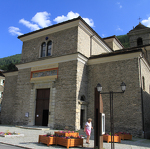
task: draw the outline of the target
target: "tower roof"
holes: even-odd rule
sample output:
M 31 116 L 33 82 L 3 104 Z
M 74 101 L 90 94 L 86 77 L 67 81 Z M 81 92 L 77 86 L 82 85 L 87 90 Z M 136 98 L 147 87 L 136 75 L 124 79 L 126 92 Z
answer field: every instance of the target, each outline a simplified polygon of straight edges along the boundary
M 141 25 L 141 21 L 137 26 L 132 29 L 131 31 L 143 29 L 147 29 L 149 27 L 147 27 L 142 24 Z

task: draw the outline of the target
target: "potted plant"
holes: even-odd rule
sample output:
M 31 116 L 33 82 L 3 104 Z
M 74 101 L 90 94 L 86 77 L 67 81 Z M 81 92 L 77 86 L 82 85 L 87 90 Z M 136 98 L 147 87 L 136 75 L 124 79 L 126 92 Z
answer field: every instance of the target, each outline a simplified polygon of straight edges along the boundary
M 73 136 L 74 137 L 78 137 L 79 135 L 79 133 L 78 132 L 65 130 L 66 131 L 61 131 L 55 132 L 55 135 L 57 135 L 65 137 Z
M 59 145 L 66 146 L 68 149 L 69 147 L 82 146 L 83 148 L 83 138 L 79 137 L 81 136 L 75 137 L 72 136 L 68 137 L 57 137 L 56 146 L 58 144 Z
M 56 136 L 49 133 L 46 134 L 48 135 L 39 135 L 39 139 L 38 143 L 42 142 L 41 143 L 47 144 L 47 146 L 51 145 L 56 144 Z
M 114 133 L 116 134 L 122 137 L 120 138 L 123 140 L 132 140 L 132 135 L 129 133 L 121 132 L 117 132 L 119 133 Z
M 108 144 L 109 142 L 113 141 L 113 135 L 112 137 L 112 141 L 111 139 L 111 134 L 104 134 L 103 137 L 103 141 L 106 141 Z M 121 137 L 119 135 L 115 134 L 114 137 L 114 142 L 118 142 L 121 143 Z

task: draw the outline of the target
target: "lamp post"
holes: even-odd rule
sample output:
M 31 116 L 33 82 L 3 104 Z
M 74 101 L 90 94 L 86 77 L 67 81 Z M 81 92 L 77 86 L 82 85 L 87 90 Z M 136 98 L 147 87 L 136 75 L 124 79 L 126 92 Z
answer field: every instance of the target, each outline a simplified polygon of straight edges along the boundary
M 111 128 L 110 126 L 111 132 L 111 149 L 114 149 L 114 126 L 113 111 L 113 94 L 116 93 L 124 93 L 126 89 L 126 85 L 123 81 L 120 86 L 121 86 L 121 88 L 122 92 L 112 92 L 114 91 L 106 92 L 100 92 L 102 91 L 102 87 L 100 83 L 97 84 L 97 90 L 99 93 L 100 94 L 110 94 L 110 122 Z

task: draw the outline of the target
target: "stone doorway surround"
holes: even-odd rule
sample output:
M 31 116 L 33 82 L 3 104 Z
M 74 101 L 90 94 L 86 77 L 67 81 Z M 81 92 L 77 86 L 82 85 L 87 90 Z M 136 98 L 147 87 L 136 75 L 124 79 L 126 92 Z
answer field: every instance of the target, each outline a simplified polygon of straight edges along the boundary
M 78 100 L 79 108 L 80 116 L 79 120 L 81 117 L 81 110 L 84 110 L 84 114 L 83 123 L 83 128 L 84 130 L 84 126 L 87 120 L 87 109 L 88 103 L 89 102 L 85 101 Z M 80 124 L 81 122 L 78 124 L 78 128 L 82 129 L 81 128 Z
M 39 89 L 50 88 L 50 92 L 49 107 L 48 125 L 48 127 L 53 128 L 54 128 L 54 123 L 55 107 L 55 96 L 56 92 L 55 83 L 55 79 L 47 79 L 43 80 L 38 80 L 30 81 L 31 85 L 32 85 L 30 97 L 30 103 L 29 118 L 28 125 L 32 125 L 31 126 L 35 125 L 35 115 L 36 105 L 36 101 L 37 89 Z

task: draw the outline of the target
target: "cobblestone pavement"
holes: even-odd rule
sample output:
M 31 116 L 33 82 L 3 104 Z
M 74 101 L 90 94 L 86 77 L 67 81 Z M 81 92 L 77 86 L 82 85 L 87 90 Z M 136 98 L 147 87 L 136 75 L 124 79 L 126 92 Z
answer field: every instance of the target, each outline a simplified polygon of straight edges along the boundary
M 25 148 L 40 149 L 55 149 L 59 148 L 64 149 L 67 147 L 53 145 L 48 147 L 47 145 L 40 143 L 38 143 L 38 137 L 39 135 L 43 135 L 47 133 L 48 132 L 54 133 L 54 131 L 59 131 L 57 130 L 40 130 L 26 129 L 20 128 L 13 126 L 6 126 L 0 125 L 0 132 L 5 132 L 7 131 L 14 132 L 14 131 L 21 134 L 24 134 L 24 137 L 12 137 L 10 138 L 0 137 L 0 143 L 12 144 L 13 145 L 20 146 Z M 115 143 L 115 149 L 150 149 L 150 140 L 146 139 L 135 138 L 134 137 L 132 141 L 123 141 L 122 139 L 121 143 Z M 84 147 L 82 148 L 88 149 L 92 149 L 94 146 L 94 134 L 92 130 L 92 132 L 90 141 L 90 145 L 86 144 L 85 143 L 86 140 L 84 140 Z M 103 148 L 108 149 L 112 148 L 110 147 L 111 143 L 108 143 L 104 142 L 103 144 Z M 85 135 L 85 134 L 82 130 L 78 132 L 81 135 Z M 81 149 L 81 147 L 71 147 L 71 149 Z

